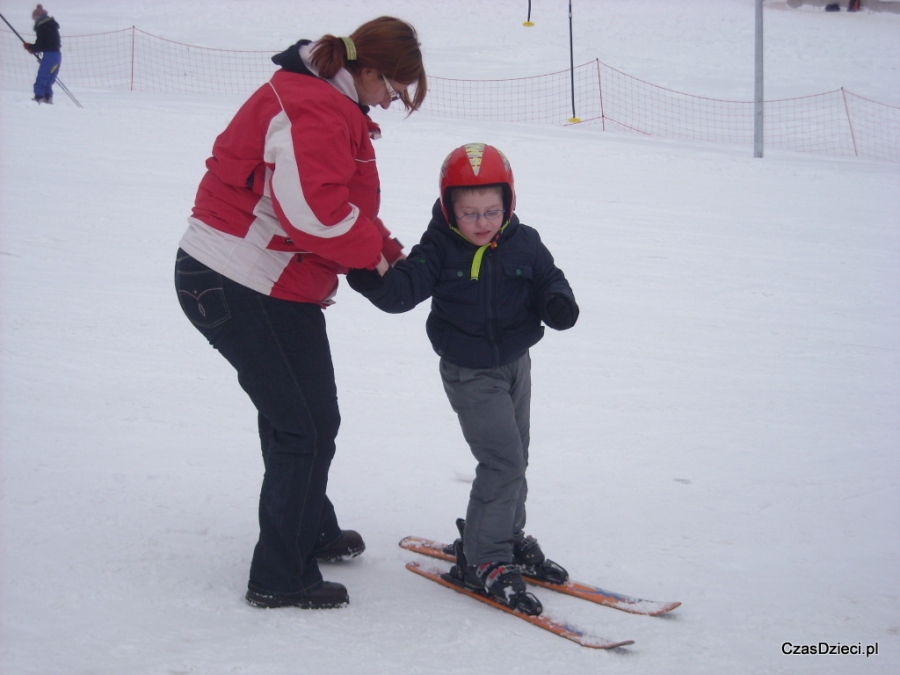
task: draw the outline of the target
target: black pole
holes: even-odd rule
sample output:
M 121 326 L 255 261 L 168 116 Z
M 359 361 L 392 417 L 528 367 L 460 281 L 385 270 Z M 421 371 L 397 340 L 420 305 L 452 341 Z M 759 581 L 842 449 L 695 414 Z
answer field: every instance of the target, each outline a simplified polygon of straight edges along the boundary
M 569 0 L 568 6 L 569 18 L 570 48 L 570 74 L 571 90 L 572 116 L 568 122 L 577 123 L 581 121 L 576 115 L 575 104 L 574 71 L 573 37 L 572 20 L 572 2 Z
M 79 101 L 75 98 L 61 80 L 57 77 L 56 82 L 60 87 L 79 108 L 83 108 Z M 20 40 L 24 44 L 28 44 L 25 40 L 7 20 L 0 12 L 0 18 L 13 32 Z M 30 52 L 37 60 L 40 64 L 41 58 L 37 54 Z
M 526 22 L 523 23 L 524 26 L 529 27 L 534 26 L 534 24 L 531 20 L 531 0 L 529 0 L 528 3 L 528 9 L 527 18 Z

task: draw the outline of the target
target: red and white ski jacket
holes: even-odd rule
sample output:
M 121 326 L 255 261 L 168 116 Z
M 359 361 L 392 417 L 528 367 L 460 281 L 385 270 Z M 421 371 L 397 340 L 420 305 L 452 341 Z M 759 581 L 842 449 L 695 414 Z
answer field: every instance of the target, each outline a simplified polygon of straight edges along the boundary
M 272 297 L 328 306 L 338 287 L 338 276 L 351 268 L 375 268 L 390 234 L 378 218 L 380 189 L 372 139 L 379 131 L 357 102 L 351 74 L 344 70 L 331 80 L 282 69 L 249 98 L 216 141 L 197 194 L 189 226 L 179 245 L 184 251 L 227 278 Z

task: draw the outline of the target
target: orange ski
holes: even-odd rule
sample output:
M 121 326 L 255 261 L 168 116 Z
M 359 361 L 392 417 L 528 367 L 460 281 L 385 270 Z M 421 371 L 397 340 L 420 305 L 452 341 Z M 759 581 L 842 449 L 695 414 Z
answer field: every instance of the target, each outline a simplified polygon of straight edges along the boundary
M 634 614 L 657 616 L 670 611 L 680 606 L 680 602 L 665 602 L 642 599 L 603 589 L 592 585 L 569 580 L 563 584 L 549 583 L 523 574 L 528 583 Z M 401 540 L 400 546 L 405 549 L 438 559 L 455 562 L 451 546 L 420 537 L 410 536 Z
M 563 621 L 551 617 L 545 614 L 535 616 L 522 613 L 504 605 L 484 594 L 470 590 L 444 571 L 434 568 L 426 568 L 416 562 L 410 562 L 405 566 L 411 571 L 446 587 L 510 614 L 561 637 L 565 638 L 586 647 L 597 649 L 609 649 L 633 644 L 634 640 L 623 640 L 615 641 L 592 635 Z

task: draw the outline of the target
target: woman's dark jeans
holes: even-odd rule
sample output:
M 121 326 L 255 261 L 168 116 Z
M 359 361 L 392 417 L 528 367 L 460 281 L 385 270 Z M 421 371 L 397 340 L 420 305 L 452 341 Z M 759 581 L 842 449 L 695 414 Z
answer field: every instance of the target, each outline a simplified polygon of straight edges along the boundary
M 302 594 L 314 589 L 323 581 L 315 557 L 316 548 L 341 535 L 333 507 L 326 495 L 327 478 L 340 422 L 333 366 L 323 312 L 319 305 L 281 300 L 259 293 L 225 278 L 179 249 L 175 269 L 175 284 L 180 304 L 188 319 L 237 370 L 239 383 L 258 410 L 258 425 L 265 470 L 259 503 L 260 533 L 251 564 L 249 586 L 253 591 L 281 595 Z

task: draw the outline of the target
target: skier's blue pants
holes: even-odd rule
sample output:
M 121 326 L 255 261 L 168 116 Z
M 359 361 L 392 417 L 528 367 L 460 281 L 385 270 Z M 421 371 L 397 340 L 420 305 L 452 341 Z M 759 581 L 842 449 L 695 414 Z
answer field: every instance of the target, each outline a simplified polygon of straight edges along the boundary
M 61 64 L 61 52 L 44 52 L 42 57 L 34 87 L 34 94 L 36 98 L 52 98 L 53 94 L 52 86 L 56 82 Z

